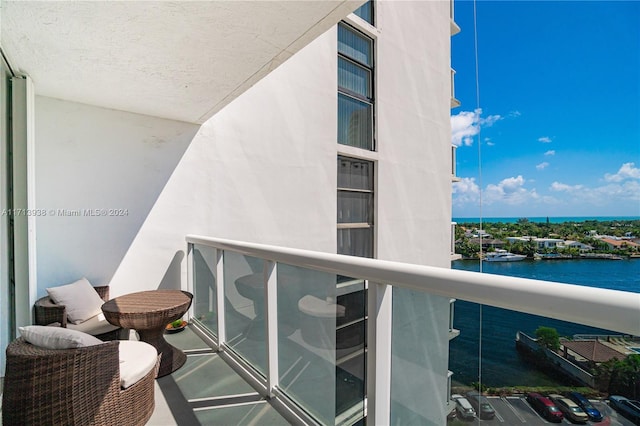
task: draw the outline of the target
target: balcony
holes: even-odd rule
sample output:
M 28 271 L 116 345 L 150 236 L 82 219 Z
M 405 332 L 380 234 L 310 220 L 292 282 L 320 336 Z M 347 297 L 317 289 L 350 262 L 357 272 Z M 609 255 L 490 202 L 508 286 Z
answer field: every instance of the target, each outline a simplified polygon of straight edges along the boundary
M 451 261 L 458 260 L 462 259 L 462 255 L 455 252 L 455 232 L 457 224 L 456 222 L 451 222 L 451 236 L 450 249 Z
M 457 168 L 456 164 L 457 162 L 457 158 L 456 154 L 457 146 L 453 145 L 451 147 L 451 170 L 452 182 L 458 182 L 461 180 L 457 175 Z
M 519 278 L 476 273 L 233 241 L 192 235 L 188 237 L 188 289 L 194 293 L 194 302 L 190 314 L 193 330 L 211 346 L 215 354 L 242 377 L 256 391 L 255 399 L 269 402 L 283 418 L 301 423 L 353 424 L 365 416 L 369 424 L 388 424 L 397 419 L 410 419 L 443 424 L 448 409 L 448 340 L 465 331 L 453 328 L 453 299 L 523 312 L 632 335 L 640 335 L 640 294 Z M 204 404 L 195 397 L 190 405 Z M 424 308 L 412 311 L 409 306 Z
M 461 102 L 457 99 L 455 97 L 455 74 L 456 74 L 455 70 L 451 69 L 451 93 L 450 108 L 456 108 L 460 106 Z
M 455 35 L 461 31 L 460 27 L 456 24 L 454 17 L 454 0 L 450 0 L 450 30 L 451 36 Z

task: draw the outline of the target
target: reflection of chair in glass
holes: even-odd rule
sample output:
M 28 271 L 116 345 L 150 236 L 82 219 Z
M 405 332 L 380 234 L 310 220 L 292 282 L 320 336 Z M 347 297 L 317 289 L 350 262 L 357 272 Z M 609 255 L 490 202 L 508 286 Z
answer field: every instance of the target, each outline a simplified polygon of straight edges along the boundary
M 234 281 L 236 289 L 240 295 L 252 301 L 255 316 L 249 324 L 244 333 L 248 337 L 255 337 L 264 336 L 264 289 L 263 274 L 254 273 L 240 277 Z
M 252 301 L 255 316 L 245 331 L 247 337 L 255 337 L 264 336 L 265 301 L 264 300 L 264 277 L 262 273 L 256 273 L 239 277 L 235 282 L 236 289 L 240 295 Z M 298 317 L 298 311 L 294 308 L 296 300 L 292 300 L 293 295 L 289 292 L 278 292 L 278 308 L 282 315 L 283 321 L 279 322 L 279 332 L 285 335 L 290 335 L 295 329 Z M 286 276 L 281 276 L 277 279 L 282 283 L 289 281 Z
M 315 347 L 326 348 L 331 348 L 335 347 L 336 324 L 336 318 L 345 316 L 345 307 L 334 302 L 331 298 L 323 299 L 310 295 L 306 295 L 299 300 L 298 305 L 300 313 L 300 326 L 302 338 L 306 343 Z

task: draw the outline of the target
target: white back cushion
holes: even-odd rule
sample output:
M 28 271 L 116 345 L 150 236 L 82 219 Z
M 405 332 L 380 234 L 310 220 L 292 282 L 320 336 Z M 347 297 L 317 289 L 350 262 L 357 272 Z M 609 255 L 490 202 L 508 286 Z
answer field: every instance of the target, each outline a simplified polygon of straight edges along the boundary
M 105 343 L 95 337 L 79 331 L 59 327 L 37 326 L 31 326 L 19 327 L 19 331 L 22 337 L 28 342 L 36 346 L 51 349 L 66 349 L 90 346 Z
M 86 278 L 83 278 L 73 283 L 46 289 L 50 297 L 54 303 L 65 306 L 68 320 L 74 324 L 78 324 L 101 313 L 101 307 L 104 302 Z

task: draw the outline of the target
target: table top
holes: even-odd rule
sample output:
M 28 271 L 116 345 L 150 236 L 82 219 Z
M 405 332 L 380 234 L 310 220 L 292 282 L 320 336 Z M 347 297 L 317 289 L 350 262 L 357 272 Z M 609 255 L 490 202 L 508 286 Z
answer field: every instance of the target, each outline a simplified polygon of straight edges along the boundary
M 111 299 L 102 305 L 102 311 L 109 322 L 128 328 L 135 328 L 145 326 L 160 326 L 181 317 L 189 307 L 193 297 L 191 293 L 179 290 L 152 290 L 127 294 Z

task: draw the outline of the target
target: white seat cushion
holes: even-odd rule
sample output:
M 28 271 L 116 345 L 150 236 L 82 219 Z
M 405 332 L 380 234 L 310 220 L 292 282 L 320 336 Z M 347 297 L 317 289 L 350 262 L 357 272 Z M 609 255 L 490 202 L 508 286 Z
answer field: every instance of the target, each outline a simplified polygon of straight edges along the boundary
M 93 335 L 97 335 L 109 332 L 118 329 L 119 327 L 113 325 L 108 322 L 105 318 L 103 313 L 94 316 L 79 324 L 67 323 L 67 328 L 74 330 L 81 331 Z
M 101 307 L 104 302 L 86 278 L 83 278 L 73 283 L 46 289 L 50 297 L 56 304 L 65 306 L 68 320 L 74 324 L 78 324 L 100 313 Z
M 120 341 L 119 345 L 120 375 L 120 384 L 123 389 L 128 388 L 146 375 L 155 366 L 158 359 L 158 354 L 155 348 L 151 345 L 144 342 L 136 341 Z
M 51 349 L 67 349 L 91 346 L 104 343 L 93 336 L 76 330 L 71 330 L 66 328 L 42 326 L 26 326 L 24 327 L 19 327 L 19 331 L 22 337 L 28 342 L 36 346 Z

